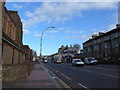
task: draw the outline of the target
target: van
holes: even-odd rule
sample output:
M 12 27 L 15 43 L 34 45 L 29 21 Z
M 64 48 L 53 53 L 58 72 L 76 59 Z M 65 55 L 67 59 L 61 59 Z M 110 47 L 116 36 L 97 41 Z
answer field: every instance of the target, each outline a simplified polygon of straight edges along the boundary
M 73 59 L 72 62 L 72 66 L 84 66 L 84 62 L 80 59 Z
M 94 59 L 96 58 L 90 58 L 92 57 L 88 58 L 85 58 L 84 60 L 85 64 L 93 65 L 92 64 L 94 65 L 99 63 L 98 62 L 98 61 Z

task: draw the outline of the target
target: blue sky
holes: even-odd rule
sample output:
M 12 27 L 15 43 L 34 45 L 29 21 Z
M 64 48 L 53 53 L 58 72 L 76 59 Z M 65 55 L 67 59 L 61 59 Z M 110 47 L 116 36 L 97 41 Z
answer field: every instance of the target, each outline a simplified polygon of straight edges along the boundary
M 40 46 L 40 36 L 43 30 L 50 26 L 55 26 L 55 28 L 51 28 L 44 33 L 43 38 L 43 52 L 42 50 L 43 55 L 49 55 L 57 52 L 58 49 L 61 45 L 80 44 L 82 48 L 82 43 L 89 39 L 90 38 L 92 34 L 99 32 L 106 32 L 114 28 L 118 21 L 117 22 L 118 12 L 118 6 L 117 8 L 118 3 L 116 2 L 78 2 L 31 2 L 8 2 L 7 1 L 6 6 L 8 10 L 13 10 L 18 11 L 19 14 L 22 22 L 23 22 L 23 44 L 26 44 L 30 46 L 30 48 L 36 51 L 39 56 Z

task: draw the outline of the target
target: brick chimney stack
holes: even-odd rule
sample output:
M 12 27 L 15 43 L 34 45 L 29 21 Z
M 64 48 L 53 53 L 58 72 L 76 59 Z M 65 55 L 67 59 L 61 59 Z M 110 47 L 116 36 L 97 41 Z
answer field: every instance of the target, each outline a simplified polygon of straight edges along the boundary
M 120 24 L 118 24 L 117 23 L 116 28 L 120 27 Z

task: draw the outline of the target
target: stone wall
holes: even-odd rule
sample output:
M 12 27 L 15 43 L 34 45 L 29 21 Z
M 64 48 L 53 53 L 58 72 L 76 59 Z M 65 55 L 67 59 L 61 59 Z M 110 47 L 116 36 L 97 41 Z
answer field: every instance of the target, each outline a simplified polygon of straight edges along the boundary
M 34 67 L 35 64 L 32 62 L 28 63 L 18 64 L 6 64 L 2 65 L 2 81 L 5 82 L 9 82 L 21 79 L 27 78 L 27 77 L 31 72 Z

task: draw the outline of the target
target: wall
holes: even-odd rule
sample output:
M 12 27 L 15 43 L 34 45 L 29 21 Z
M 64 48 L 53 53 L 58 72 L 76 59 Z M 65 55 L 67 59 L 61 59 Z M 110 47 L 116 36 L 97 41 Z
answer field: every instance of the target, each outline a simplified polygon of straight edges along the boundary
M 2 65 L 2 69 L 3 67 L 2 72 L 2 81 L 5 82 L 9 82 L 21 79 L 26 78 L 31 72 L 34 67 L 35 64 L 32 62 L 33 63 L 29 63 L 15 64 L 6 64 Z
M 2 72 L 1 59 L 2 46 L 2 2 L 0 2 L 0 90 L 1 90 L 2 86 L 2 81 L 1 83 L 2 79 Z

